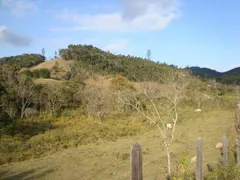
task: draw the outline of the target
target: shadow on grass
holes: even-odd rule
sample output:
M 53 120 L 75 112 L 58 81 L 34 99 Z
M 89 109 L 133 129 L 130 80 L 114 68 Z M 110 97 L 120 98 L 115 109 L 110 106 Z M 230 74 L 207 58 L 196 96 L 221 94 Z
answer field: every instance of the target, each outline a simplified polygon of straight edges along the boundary
M 48 122 L 26 122 L 22 123 L 18 123 L 12 127 L 12 130 L 11 135 L 14 136 L 16 135 L 24 137 L 24 136 L 31 137 L 36 135 L 39 134 L 43 133 L 48 130 L 57 128 L 57 126 L 55 126 Z
M 38 169 L 33 169 L 26 171 L 18 173 L 15 173 L 11 174 L 10 172 L 4 171 L 0 171 L 0 180 L 28 180 L 44 178 L 44 176 L 45 176 L 49 173 L 53 172 L 55 170 L 49 169 L 40 168 Z

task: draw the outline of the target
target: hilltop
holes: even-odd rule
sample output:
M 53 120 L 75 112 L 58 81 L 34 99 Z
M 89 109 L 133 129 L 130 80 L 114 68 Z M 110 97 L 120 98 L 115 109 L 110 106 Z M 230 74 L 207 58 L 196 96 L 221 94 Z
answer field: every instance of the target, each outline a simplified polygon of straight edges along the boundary
M 76 66 L 72 64 L 75 64 L 87 70 L 91 73 L 95 73 L 103 75 L 113 75 L 120 74 L 126 77 L 130 80 L 136 81 L 149 80 L 153 80 L 158 78 L 155 72 L 161 72 L 163 73 L 173 68 L 173 67 L 166 64 L 152 61 L 143 58 L 127 55 L 129 56 L 121 55 L 115 55 L 111 53 L 102 50 L 91 45 L 69 45 L 67 48 L 59 50 L 59 58 L 48 61 L 44 61 L 45 59 L 43 55 L 37 54 L 27 54 L 15 56 L 1 58 L 0 61 L 3 64 L 8 64 L 13 65 L 19 68 L 29 68 L 30 70 L 41 69 L 47 69 L 52 70 L 53 67 L 60 66 L 56 68 L 60 71 L 63 71 L 60 76 L 63 76 L 67 71 L 71 71 L 69 66 Z M 41 58 L 39 61 L 39 56 Z
M 153 80 L 157 78 L 154 72 L 160 72 L 164 73 L 170 69 L 175 67 L 171 65 L 167 65 L 166 63 L 161 63 L 147 60 L 146 58 L 142 58 L 133 56 L 116 55 L 102 50 L 91 45 L 70 45 L 66 48 L 59 50 L 59 54 L 60 58 L 57 58 L 50 61 L 45 61 L 45 57 L 39 54 L 26 54 L 15 56 L 8 57 L 4 57 L 0 59 L 0 64 L 10 64 L 20 68 L 29 68 L 32 70 L 37 69 L 41 69 L 45 68 L 51 70 L 56 64 L 60 71 L 59 75 L 62 76 L 66 74 L 66 72 L 71 71 L 70 68 L 75 63 L 93 73 L 97 73 L 103 75 L 113 75 L 120 74 L 126 77 L 130 80 L 136 81 L 149 79 Z M 240 67 L 237 67 L 231 70 L 224 72 L 219 72 L 215 70 L 207 68 L 194 66 L 185 68 L 192 71 L 193 75 L 198 76 L 203 79 L 215 79 L 220 82 L 225 84 L 240 83 Z
M 191 70 L 193 74 L 194 75 L 198 76 L 204 79 L 215 79 L 220 82 L 226 84 L 231 84 L 236 83 L 240 84 L 240 67 L 237 67 L 228 71 L 224 72 L 219 72 L 215 70 L 207 68 L 203 68 L 195 66 L 193 67 L 188 67 L 185 69 Z

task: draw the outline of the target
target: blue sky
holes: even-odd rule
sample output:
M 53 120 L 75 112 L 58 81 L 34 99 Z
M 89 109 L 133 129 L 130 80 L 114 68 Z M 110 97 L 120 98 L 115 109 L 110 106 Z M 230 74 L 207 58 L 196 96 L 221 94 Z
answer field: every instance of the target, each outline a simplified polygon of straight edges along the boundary
M 240 66 L 240 0 L 202 0 L 198 1 L 194 0 L 91 0 L 87 1 L 81 0 L 0 0 L 0 57 L 15 55 L 26 53 L 41 53 L 41 49 L 45 48 L 47 58 L 54 55 L 54 51 L 66 47 L 70 44 L 91 44 L 104 50 L 108 50 L 116 54 L 134 55 L 135 56 L 146 57 L 147 50 L 151 49 L 152 54 L 151 56 L 152 60 L 177 65 L 181 67 L 198 65 L 215 69 L 221 71 L 225 71 L 235 67 Z

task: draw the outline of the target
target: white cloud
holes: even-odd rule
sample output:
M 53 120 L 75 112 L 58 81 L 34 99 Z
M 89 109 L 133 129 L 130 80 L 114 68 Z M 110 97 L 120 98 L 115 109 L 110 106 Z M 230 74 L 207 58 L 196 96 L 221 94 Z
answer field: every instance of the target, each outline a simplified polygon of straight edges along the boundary
M 29 46 L 32 41 L 31 38 L 19 35 L 9 30 L 6 26 L 1 26 L 0 24 L 0 44 L 5 44 L 5 43 L 20 47 L 25 46 Z
M 116 40 L 115 40 L 112 42 L 106 45 L 104 48 L 105 51 L 109 51 L 113 53 L 119 52 L 118 53 L 122 52 L 121 53 L 125 51 L 129 43 L 129 41 L 124 39 L 118 39 Z
M 121 0 L 121 8 L 117 11 L 113 13 L 84 14 L 66 9 L 61 12 L 56 14 L 56 17 L 61 20 L 72 24 L 72 27 L 66 28 L 53 28 L 49 30 L 57 31 L 80 30 L 86 30 L 109 31 L 120 31 L 124 32 L 128 31 L 147 30 L 158 30 L 163 29 L 171 23 L 175 19 L 179 16 L 178 7 L 178 0 Z
M 125 19 L 129 19 L 131 20 L 136 18 L 142 15 L 145 15 L 150 13 L 153 12 L 157 13 L 161 15 L 167 15 L 175 11 L 177 5 L 177 1 L 175 0 L 130 0 L 132 1 L 126 0 L 121 0 L 123 7 L 122 17 Z
M 28 13 L 34 11 L 36 11 L 37 10 L 36 1 L 30 0 L 0 0 L 0 4 L 1 4 L 9 9 L 10 9 L 11 13 L 15 16 L 18 17 L 22 17 Z
M 240 63 L 234 63 L 236 64 L 231 64 L 233 65 L 229 68 L 232 69 L 240 67 Z

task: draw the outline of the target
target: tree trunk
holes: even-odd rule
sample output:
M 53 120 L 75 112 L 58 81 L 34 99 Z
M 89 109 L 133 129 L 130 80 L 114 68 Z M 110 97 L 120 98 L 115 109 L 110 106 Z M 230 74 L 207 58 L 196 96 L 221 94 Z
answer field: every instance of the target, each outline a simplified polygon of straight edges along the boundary
M 167 179 L 170 180 L 171 180 L 171 161 L 170 150 L 168 146 L 166 149 L 167 153 L 168 163 L 168 175 Z
M 21 119 L 23 119 L 25 110 L 25 109 L 24 105 L 21 109 Z

